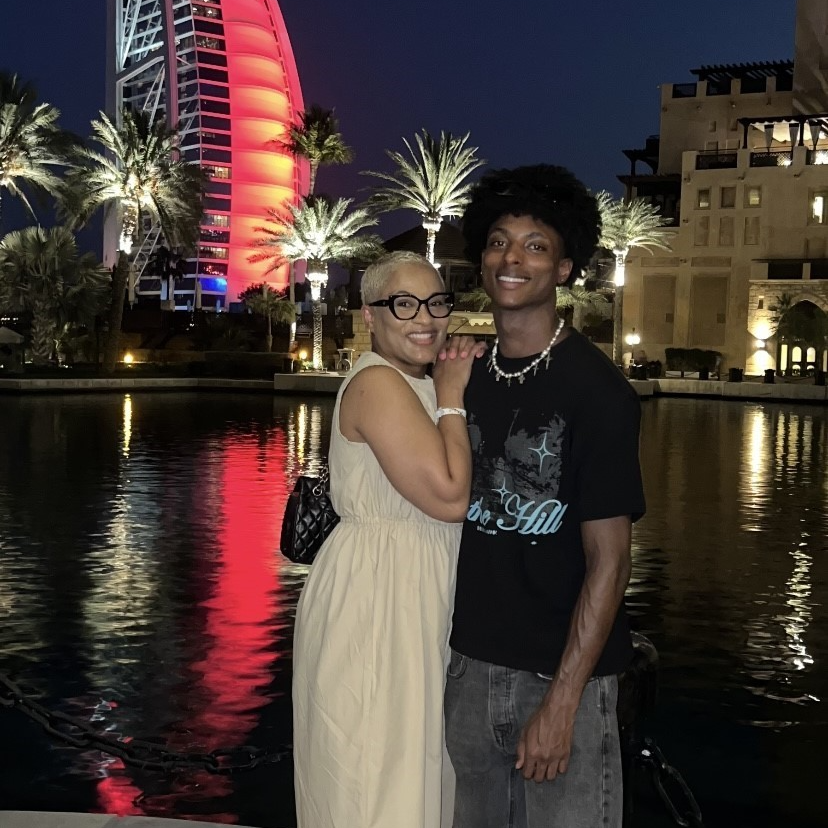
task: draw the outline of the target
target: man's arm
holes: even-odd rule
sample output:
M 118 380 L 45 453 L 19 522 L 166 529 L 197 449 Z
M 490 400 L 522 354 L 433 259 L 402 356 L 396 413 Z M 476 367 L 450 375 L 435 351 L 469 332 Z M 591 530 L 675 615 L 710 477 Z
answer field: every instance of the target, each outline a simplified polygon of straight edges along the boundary
M 574 609 L 561 662 L 542 703 L 525 725 L 518 745 L 516 768 L 522 769 L 524 778 L 540 782 L 565 772 L 568 764 L 576 715 L 583 691 L 602 652 L 608 638 L 630 577 L 631 565 L 631 520 L 629 515 L 581 523 L 581 527 L 586 567 L 585 579 Z

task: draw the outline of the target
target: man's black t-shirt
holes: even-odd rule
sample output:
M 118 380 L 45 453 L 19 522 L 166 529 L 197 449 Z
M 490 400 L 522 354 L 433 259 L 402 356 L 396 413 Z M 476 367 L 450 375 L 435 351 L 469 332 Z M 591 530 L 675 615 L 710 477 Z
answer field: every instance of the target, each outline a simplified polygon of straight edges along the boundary
M 464 525 L 460 551 L 451 647 L 460 653 L 490 663 L 547 674 L 555 673 L 565 645 L 572 613 L 584 580 L 585 564 L 580 523 L 624 515 L 639 519 L 645 508 L 638 454 L 640 410 L 638 396 L 616 366 L 581 334 L 574 331 L 552 350 L 548 369 L 542 361 L 536 373 L 530 371 L 522 384 L 513 378 L 509 387 L 488 368 L 488 358 L 477 360 L 465 396 L 474 467 L 470 508 Z M 632 650 L 623 604 L 593 674 L 606 676 L 626 669 Z M 506 373 L 521 370 L 533 359 L 506 359 L 498 354 L 498 364 Z

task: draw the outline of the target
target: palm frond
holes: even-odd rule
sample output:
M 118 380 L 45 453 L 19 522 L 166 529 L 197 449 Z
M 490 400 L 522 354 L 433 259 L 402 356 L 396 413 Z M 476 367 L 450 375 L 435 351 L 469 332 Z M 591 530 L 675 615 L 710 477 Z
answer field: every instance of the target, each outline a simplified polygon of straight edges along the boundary
M 299 205 L 285 204 L 283 210 L 269 209 L 268 225 L 255 228 L 262 236 L 254 240 L 253 246 L 259 250 L 248 258 L 252 262 L 268 261 L 267 274 L 287 263 L 300 260 L 323 263 L 332 261 L 343 262 L 355 258 L 369 257 L 382 250 L 381 241 L 376 235 L 356 235 L 361 231 L 378 223 L 377 219 L 367 208 L 357 208 L 347 213 L 352 199 L 339 199 L 332 202 L 326 199 L 304 199 Z
M 162 120 L 151 121 L 148 113 L 124 110 L 121 127 L 116 124 L 104 113 L 92 124 L 93 138 L 100 148 L 82 147 L 75 154 L 75 163 L 66 176 L 65 212 L 76 225 L 85 223 L 99 208 L 114 207 L 118 210 L 126 233 L 133 236 L 137 233 L 143 215 L 158 223 L 168 244 L 189 247 L 196 243 L 202 207 L 201 200 L 206 176 L 198 165 L 181 160 L 178 152 L 176 131 L 167 127 Z
M 22 83 L 15 74 L 0 73 L 0 195 L 4 189 L 22 201 L 28 212 L 35 218 L 33 209 L 21 186 L 30 187 L 59 196 L 61 183 L 55 168 L 68 165 L 67 153 L 71 142 L 67 133 L 58 126 L 59 110 L 47 103 L 36 103 L 36 93 L 31 85 Z
M 581 307 L 588 309 L 598 308 L 607 301 L 604 296 L 598 292 L 590 291 L 575 284 L 572 288 L 558 287 L 556 293 L 556 308 L 561 311 L 568 308 Z M 460 294 L 458 298 L 460 304 L 479 312 L 488 309 L 491 305 L 491 299 L 482 286 L 478 286 L 470 291 Z
M 599 245 L 608 250 L 625 255 L 630 250 L 637 247 L 649 250 L 658 249 L 669 250 L 673 233 L 665 228 L 668 222 L 661 215 L 657 206 L 642 198 L 637 198 L 626 201 L 614 198 L 604 190 L 596 195 L 601 216 L 602 224 Z
M 486 162 L 476 157 L 477 147 L 466 146 L 469 139 L 469 132 L 458 138 L 443 132 L 438 140 L 424 130 L 415 136 L 415 146 L 403 139 L 410 158 L 397 151 L 385 151 L 396 167 L 394 174 L 378 171 L 362 172 L 387 183 L 379 187 L 369 201 L 369 205 L 383 212 L 398 209 L 414 209 L 426 219 L 434 221 L 460 216 L 467 202 L 472 183 L 466 179 Z

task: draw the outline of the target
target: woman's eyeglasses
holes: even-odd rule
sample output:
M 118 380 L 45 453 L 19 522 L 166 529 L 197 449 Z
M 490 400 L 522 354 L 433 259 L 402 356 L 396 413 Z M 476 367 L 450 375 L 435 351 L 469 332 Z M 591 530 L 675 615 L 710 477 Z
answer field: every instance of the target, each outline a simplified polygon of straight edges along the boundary
M 396 294 L 384 299 L 368 303 L 371 307 L 388 307 L 391 312 L 398 320 L 405 321 L 413 319 L 418 315 L 421 306 L 425 306 L 427 311 L 432 318 L 444 318 L 449 316 L 454 306 L 454 294 L 450 292 L 433 293 L 428 298 L 422 299 L 410 294 Z

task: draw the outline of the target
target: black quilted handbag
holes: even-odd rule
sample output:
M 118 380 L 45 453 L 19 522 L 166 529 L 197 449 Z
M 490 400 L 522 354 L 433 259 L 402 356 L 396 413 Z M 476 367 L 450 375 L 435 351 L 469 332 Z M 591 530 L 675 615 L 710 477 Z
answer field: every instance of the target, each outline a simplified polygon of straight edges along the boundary
M 296 563 L 307 564 L 312 563 L 323 542 L 340 520 L 330 501 L 328 493 L 328 470 L 326 466 L 319 478 L 304 476 L 298 477 L 293 490 L 288 498 L 282 525 L 280 540 L 280 550 L 287 558 Z

